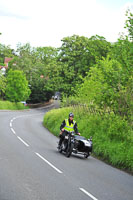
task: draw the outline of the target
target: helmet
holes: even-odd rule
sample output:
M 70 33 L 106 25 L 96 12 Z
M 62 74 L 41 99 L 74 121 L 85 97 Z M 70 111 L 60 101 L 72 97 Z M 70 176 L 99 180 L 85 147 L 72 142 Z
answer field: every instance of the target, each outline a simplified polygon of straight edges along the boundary
M 73 113 L 69 113 L 69 117 L 74 117 L 74 114 Z

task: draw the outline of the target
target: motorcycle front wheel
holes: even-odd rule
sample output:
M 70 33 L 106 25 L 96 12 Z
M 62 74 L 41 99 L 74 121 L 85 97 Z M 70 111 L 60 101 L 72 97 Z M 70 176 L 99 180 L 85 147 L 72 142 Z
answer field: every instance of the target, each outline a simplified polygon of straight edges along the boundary
M 74 149 L 74 144 L 72 142 L 69 146 L 68 144 L 68 147 L 66 151 L 66 157 L 70 157 L 72 153 L 73 147 Z
M 62 147 L 60 147 L 59 149 L 58 147 L 58 152 L 61 153 L 62 153 Z

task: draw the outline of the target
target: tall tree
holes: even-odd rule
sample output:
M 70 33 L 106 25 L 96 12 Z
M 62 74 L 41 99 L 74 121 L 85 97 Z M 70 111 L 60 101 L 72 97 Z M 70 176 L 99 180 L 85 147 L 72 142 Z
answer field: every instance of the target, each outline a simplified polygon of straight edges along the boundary
M 62 40 L 63 44 L 62 45 L 60 49 L 59 47 L 59 54 L 58 59 L 62 64 L 63 68 L 62 73 L 62 77 L 67 86 L 68 90 L 64 91 L 65 92 L 70 95 L 76 92 L 76 86 L 81 84 L 82 82 L 82 77 L 85 77 L 87 72 L 89 71 L 91 66 L 94 66 L 97 62 L 97 61 L 103 57 L 106 57 L 110 49 L 111 44 L 105 40 L 105 38 L 97 35 L 90 38 L 90 39 L 86 37 L 82 36 L 74 35 L 73 36 L 64 38 Z

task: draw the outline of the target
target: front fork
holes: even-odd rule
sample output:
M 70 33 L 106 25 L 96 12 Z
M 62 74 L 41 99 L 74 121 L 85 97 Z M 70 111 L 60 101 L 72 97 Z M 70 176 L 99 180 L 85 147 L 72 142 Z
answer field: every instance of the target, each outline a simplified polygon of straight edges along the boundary
M 70 137 L 68 139 L 68 145 L 67 149 L 71 151 L 73 150 L 74 144 L 74 139 Z

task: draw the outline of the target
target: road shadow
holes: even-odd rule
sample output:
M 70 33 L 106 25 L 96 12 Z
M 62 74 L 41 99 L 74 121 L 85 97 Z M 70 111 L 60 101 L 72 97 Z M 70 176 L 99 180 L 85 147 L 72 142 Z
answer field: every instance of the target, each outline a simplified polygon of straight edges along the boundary
M 69 158 L 77 159 L 81 160 L 85 160 L 86 161 L 92 158 L 91 157 L 90 155 L 88 158 L 84 158 L 84 156 L 80 154 L 78 154 L 72 153 L 72 154 Z M 57 155 L 63 156 L 67 158 L 65 152 L 60 153 L 57 148 L 57 151 L 56 149 L 54 150 L 55 149 L 51 149 L 52 152 Z

